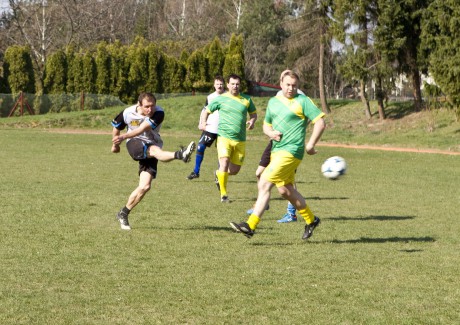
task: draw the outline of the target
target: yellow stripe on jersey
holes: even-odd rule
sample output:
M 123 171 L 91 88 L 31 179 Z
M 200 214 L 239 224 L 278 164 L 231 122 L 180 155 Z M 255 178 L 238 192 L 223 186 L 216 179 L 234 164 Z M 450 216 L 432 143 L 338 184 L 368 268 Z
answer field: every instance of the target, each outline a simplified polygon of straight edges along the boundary
M 291 111 L 296 115 L 303 120 L 305 117 L 301 104 L 296 100 L 294 98 L 290 99 L 285 97 L 284 95 L 276 96 L 276 98 L 286 106 L 288 107 L 290 111 Z

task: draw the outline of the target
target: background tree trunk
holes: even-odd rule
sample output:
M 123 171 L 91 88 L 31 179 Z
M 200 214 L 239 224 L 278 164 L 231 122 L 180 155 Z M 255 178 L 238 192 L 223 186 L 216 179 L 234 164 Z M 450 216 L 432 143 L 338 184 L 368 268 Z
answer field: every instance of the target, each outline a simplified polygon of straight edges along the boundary
M 319 63 L 318 80 L 318 84 L 319 88 L 320 96 L 322 111 L 325 113 L 329 113 L 331 112 L 329 106 L 328 106 L 325 92 L 324 77 L 324 54 L 325 48 L 324 43 L 322 35 L 320 38 L 319 55 Z
M 414 107 L 415 111 L 421 111 L 423 108 L 422 96 L 421 91 L 421 82 L 420 73 L 418 69 L 414 69 L 412 76 L 413 91 L 414 99 Z
M 364 80 L 360 80 L 360 94 L 361 100 L 364 106 L 366 118 L 369 119 L 373 118 L 372 117 L 370 110 L 369 101 L 367 97 L 366 88 L 366 84 Z

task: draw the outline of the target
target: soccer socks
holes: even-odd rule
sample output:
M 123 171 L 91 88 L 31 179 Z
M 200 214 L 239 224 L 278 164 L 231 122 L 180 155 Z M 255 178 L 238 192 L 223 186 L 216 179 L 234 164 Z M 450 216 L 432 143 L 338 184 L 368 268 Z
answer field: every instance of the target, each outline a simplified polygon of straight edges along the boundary
M 194 171 L 195 174 L 199 174 L 200 172 L 201 165 L 204 158 L 204 154 L 206 147 L 204 144 L 198 144 L 196 154 L 195 164 Z
M 304 218 L 307 224 L 310 224 L 314 222 L 315 215 L 314 217 L 314 215 L 308 206 L 307 204 L 306 207 L 303 209 L 298 210 L 299 214 Z
M 226 189 L 228 181 L 228 176 L 229 176 L 228 172 L 222 172 L 218 170 L 216 171 L 216 175 L 218 179 L 220 187 L 221 197 L 226 196 L 227 196 L 227 189 Z
M 253 214 L 251 214 L 248 219 L 247 222 L 251 230 L 255 230 L 260 221 L 260 218 L 257 216 Z
M 128 216 L 131 210 L 129 209 L 125 206 L 119 211 L 122 213 L 126 215 L 127 216 Z
M 287 213 L 291 215 L 295 215 L 296 213 L 296 208 L 289 202 L 288 201 L 287 212 Z

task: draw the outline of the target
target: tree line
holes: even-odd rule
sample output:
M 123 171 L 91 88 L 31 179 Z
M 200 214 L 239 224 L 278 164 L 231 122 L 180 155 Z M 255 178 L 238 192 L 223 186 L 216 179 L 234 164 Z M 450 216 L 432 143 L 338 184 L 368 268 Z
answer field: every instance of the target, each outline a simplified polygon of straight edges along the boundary
M 57 91 L 62 85 L 52 85 L 60 78 L 67 78 L 65 91 L 78 90 L 80 83 L 71 71 L 76 70 L 88 74 L 82 79 L 93 81 L 94 92 L 105 90 L 131 100 L 140 83 L 161 91 L 182 91 L 199 88 L 209 81 L 211 62 L 207 68 L 200 68 L 188 61 L 193 57 L 209 57 L 209 40 L 219 39 L 226 44 L 232 43 L 231 38 L 239 35 L 242 48 L 237 57 L 227 60 L 227 46 L 222 46 L 224 61 L 242 65 L 242 74 L 248 80 L 278 83 L 279 72 L 288 67 L 301 74 L 303 88 L 310 95 L 319 94 L 323 111 L 328 111 L 327 99 L 339 96 L 347 86 L 357 89 L 367 116 L 371 117 L 369 102 L 371 89 L 378 102 L 380 118 L 385 118 L 385 101 L 396 88 L 397 81 L 404 75 L 413 90 L 414 110 L 423 109 L 421 75 L 431 75 L 436 82 L 423 88 L 434 94 L 445 94 L 449 105 L 457 108 L 460 103 L 460 78 L 458 78 L 460 5 L 457 0 L 240 0 L 83 0 L 73 1 L 51 0 L 9 0 L 9 10 L 3 12 L 0 18 L 0 61 L 6 61 L 9 48 L 18 46 L 29 52 L 34 73 L 36 91 Z M 141 51 L 139 47 L 151 47 L 160 63 L 159 74 L 165 78 L 158 86 L 142 69 L 134 68 L 140 64 L 135 53 Z M 130 64 L 133 68 L 114 82 L 112 74 L 103 75 L 104 55 L 109 56 L 114 65 Z M 51 72 L 49 61 L 62 62 L 64 57 L 67 61 L 68 76 L 60 76 Z M 149 62 L 154 62 L 154 54 L 144 54 Z M 7 70 L 3 69 L 3 85 Z M 208 69 L 208 77 L 201 76 Z M 121 52 L 115 55 L 114 49 Z
M 42 89 L 37 89 L 38 81 L 35 77 L 30 49 L 26 46 L 11 46 L 5 52 L 3 67 L 3 87 L 0 92 L 9 93 L 17 93 L 21 92 L 50 94 L 79 93 L 103 94 L 116 96 L 126 103 L 134 102 L 140 92 L 147 91 L 154 93 L 179 93 L 196 91 L 203 92 L 208 92 L 212 87 L 214 76 L 235 73 L 240 74 L 244 80 L 244 69 L 242 36 L 232 35 L 229 43 L 224 46 L 217 36 L 213 41 L 202 48 L 197 49 L 190 54 L 183 50 L 179 59 L 169 55 L 162 50 L 161 44 L 156 44 L 138 36 L 131 45 L 122 45 L 119 41 L 109 44 L 103 41 L 97 44 L 93 50 L 87 51 L 78 51 L 71 47 L 56 51 L 49 56 L 46 62 L 43 74 Z

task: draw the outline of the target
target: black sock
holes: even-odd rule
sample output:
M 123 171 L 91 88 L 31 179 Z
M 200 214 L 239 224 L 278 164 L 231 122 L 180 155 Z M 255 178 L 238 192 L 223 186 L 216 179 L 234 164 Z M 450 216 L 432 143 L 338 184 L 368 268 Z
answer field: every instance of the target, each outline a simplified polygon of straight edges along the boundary
M 182 150 L 179 150 L 175 152 L 174 155 L 174 159 L 182 159 Z
M 126 206 L 124 207 L 123 207 L 121 211 L 127 215 L 130 213 L 130 208 L 129 210 Z

